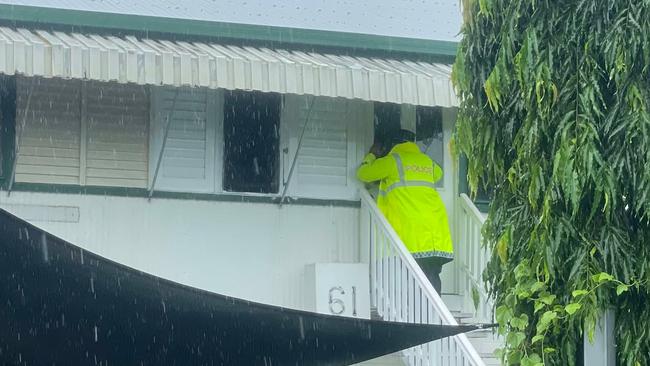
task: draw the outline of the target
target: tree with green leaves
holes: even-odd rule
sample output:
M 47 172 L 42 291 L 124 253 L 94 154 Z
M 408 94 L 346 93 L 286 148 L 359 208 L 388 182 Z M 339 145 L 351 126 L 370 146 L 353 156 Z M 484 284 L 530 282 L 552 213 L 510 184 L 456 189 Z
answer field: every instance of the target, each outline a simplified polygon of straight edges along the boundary
M 484 243 L 493 253 L 483 278 L 495 302 L 498 327 L 507 342 L 501 354 L 506 365 L 575 365 L 578 361 L 583 336 L 592 337 L 596 323 L 606 309 L 615 309 L 617 356 L 620 365 L 650 365 L 650 156 L 650 0 L 463 0 L 464 22 L 453 78 L 461 101 L 455 143 L 457 150 L 469 158 L 468 180 L 473 193 L 481 186 L 489 187 L 492 197 L 488 219 L 483 229 Z

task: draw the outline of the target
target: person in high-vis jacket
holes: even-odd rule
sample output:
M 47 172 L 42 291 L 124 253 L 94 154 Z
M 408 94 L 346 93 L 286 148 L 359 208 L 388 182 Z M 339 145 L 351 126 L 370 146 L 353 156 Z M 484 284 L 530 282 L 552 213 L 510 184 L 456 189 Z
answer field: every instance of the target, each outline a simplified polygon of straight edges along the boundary
M 443 177 L 442 169 L 426 155 L 421 152 L 418 146 L 414 143 L 415 136 L 411 131 L 401 130 L 391 143 L 392 147 L 384 157 L 381 145 L 375 143 L 357 171 L 357 176 L 362 182 L 369 183 L 379 181 L 379 191 L 377 202 L 379 208 L 405 245 L 412 254 L 435 289 L 440 295 L 441 287 L 440 273 L 443 265 L 453 259 L 453 247 L 445 207 L 435 187 L 435 182 Z

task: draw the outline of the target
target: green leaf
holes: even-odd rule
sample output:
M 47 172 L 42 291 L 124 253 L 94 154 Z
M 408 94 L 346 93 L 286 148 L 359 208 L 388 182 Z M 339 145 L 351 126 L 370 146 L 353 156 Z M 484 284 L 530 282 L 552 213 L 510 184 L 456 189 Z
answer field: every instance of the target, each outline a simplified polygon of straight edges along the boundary
M 598 274 L 592 276 L 592 280 L 599 283 L 606 281 L 610 281 L 614 280 L 614 277 L 611 275 L 605 272 L 602 272 Z
M 544 302 L 540 301 L 535 301 L 534 308 L 534 313 L 536 313 L 544 308 L 547 305 Z
M 565 310 L 568 314 L 572 315 L 573 314 L 578 310 L 580 309 L 582 305 L 578 303 L 573 303 L 566 305 Z
M 514 316 L 513 315 L 512 310 L 506 306 L 503 305 L 498 307 L 497 308 L 495 312 L 495 317 L 498 323 L 502 326 L 504 326 L 508 324 L 510 319 Z
M 523 354 L 520 350 L 516 350 L 509 352 L 507 356 L 508 364 L 515 365 L 520 363 L 522 358 Z
M 572 296 L 575 297 L 577 297 L 585 295 L 589 293 L 587 290 L 575 290 L 572 292 Z
M 547 305 L 551 305 L 555 300 L 556 299 L 556 295 L 545 295 L 547 296 L 540 297 L 539 300 L 545 304 Z
M 519 347 L 526 337 L 524 333 L 522 332 L 511 332 L 507 335 L 506 340 L 506 342 L 510 347 L 515 348 Z
M 479 0 L 479 7 L 480 9 L 479 14 L 489 15 L 490 14 L 491 6 L 491 0 Z
M 544 339 L 545 337 L 544 335 L 538 334 L 533 337 L 531 341 L 531 344 L 535 344 L 535 343 Z
M 526 356 L 521 359 L 521 366 L 544 366 L 544 364 L 540 361 L 542 361 L 540 356 L 535 353 L 533 353 Z
M 531 272 L 529 266 L 527 262 L 521 262 L 516 266 L 514 271 L 515 277 L 516 280 L 519 281 L 531 275 Z
M 547 285 L 543 282 L 541 282 L 539 281 L 532 285 L 531 290 L 534 294 L 535 293 L 541 290 L 544 290 L 546 286 Z
M 506 263 L 508 259 L 508 244 L 510 240 L 510 234 L 509 230 L 506 230 L 506 234 L 502 235 L 497 244 L 497 253 L 502 264 Z
M 617 286 L 616 291 L 617 295 L 621 295 L 624 292 L 628 291 L 629 287 L 630 286 L 623 284 L 621 284 Z
M 510 324 L 512 327 L 522 331 L 525 330 L 528 325 L 528 317 L 526 314 L 522 314 L 522 315 L 518 317 L 514 317 L 510 319 Z
M 474 285 L 471 290 L 472 299 L 475 311 L 476 310 L 478 310 L 480 305 L 480 296 L 479 291 Z
M 544 332 L 549 326 L 551 322 L 557 318 L 557 313 L 553 311 L 546 311 L 542 316 L 538 322 L 537 325 L 537 333 L 539 334 L 544 333 Z

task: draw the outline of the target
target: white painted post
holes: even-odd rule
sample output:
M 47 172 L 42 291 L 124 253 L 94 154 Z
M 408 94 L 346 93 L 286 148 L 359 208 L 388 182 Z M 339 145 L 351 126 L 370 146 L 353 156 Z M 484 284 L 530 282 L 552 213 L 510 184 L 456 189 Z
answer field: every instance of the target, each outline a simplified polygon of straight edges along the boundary
M 584 365 L 595 366 L 616 366 L 616 355 L 614 327 L 615 327 L 615 315 L 613 310 L 608 310 L 603 315 L 597 324 L 594 336 L 594 343 L 590 342 L 587 335 L 584 336 Z

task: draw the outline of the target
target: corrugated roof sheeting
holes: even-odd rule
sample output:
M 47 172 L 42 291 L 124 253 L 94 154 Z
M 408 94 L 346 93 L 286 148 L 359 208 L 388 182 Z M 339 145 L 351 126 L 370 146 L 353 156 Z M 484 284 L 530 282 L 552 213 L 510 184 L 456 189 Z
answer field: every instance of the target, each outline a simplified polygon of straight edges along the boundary
M 57 32 L 0 27 L 0 73 L 33 76 L 54 77 L 155 85 L 185 86 L 249 90 L 346 98 L 419 105 L 451 107 L 458 104 L 450 79 L 451 66 L 443 64 L 362 57 L 226 45 L 222 44 L 160 40 Z

